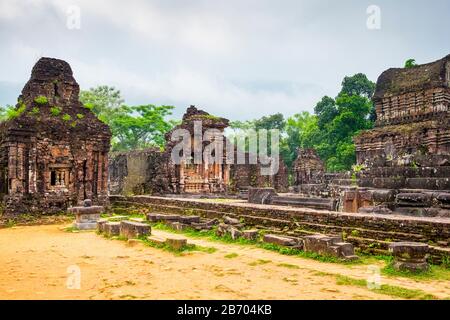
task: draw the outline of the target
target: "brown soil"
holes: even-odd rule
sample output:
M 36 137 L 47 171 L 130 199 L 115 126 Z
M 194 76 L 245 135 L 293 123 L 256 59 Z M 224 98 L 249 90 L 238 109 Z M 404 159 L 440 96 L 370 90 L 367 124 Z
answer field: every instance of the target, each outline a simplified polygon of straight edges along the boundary
M 392 297 L 370 291 L 366 288 L 347 285 L 337 285 L 335 277 L 324 273 L 340 274 L 363 279 L 367 278 L 367 266 L 350 266 L 323 263 L 312 260 L 281 255 L 277 253 L 252 247 L 190 239 L 190 242 L 206 247 L 215 247 L 217 251 L 210 253 L 194 251 L 181 256 L 166 251 L 145 246 L 140 244 L 132 246 L 123 241 L 106 239 L 92 232 L 71 233 L 63 231 L 63 225 L 49 225 L 47 226 L 31 226 L 0 229 L 0 299 L 206 299 L 391 299 Z M 383 282 L 410 288 L 417 288 L 440 297 L 450 296 L 450 288 L 439 282 L 422 283 L 407 279 L 383 279 Z M 81 269 L 81 289 L 68 289 L 66 284 L 68 277 L 67 268 L 74 265 Z M 152 231 L 157 235 L 165 235 L 163 231 Z M 224 258 L 231 254 L 238 254 L 232 258 Z

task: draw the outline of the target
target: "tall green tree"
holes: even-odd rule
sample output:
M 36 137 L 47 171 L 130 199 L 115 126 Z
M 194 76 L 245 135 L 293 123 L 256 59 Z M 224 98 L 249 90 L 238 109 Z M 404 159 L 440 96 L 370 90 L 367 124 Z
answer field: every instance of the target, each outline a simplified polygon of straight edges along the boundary
M 80 91 L 80 100 L 85 106 L 93 111 L 99 118 L 110 126 L 112 133 L 112 150 L 119 151 L 138 149 L 154 146 L 163 148 L 165 142 L 164 135 L 174 126 L 174 122 L 166 120 L 167 116 L 171 115 L 172 106 L 157 106 L 149 104 L 148 105 L 130 106 L 124 105 L 124 101 L 119 90 L 108 86 L 100 86 L 84 91 Z
M 98 117 L 101 120 L 109 124 L 109 121 L 113 118 L 115 114 L 122 112 L 121 107 L 125 100 L 121 96 L 121 92 L 113 87 L 103 85 L 84 91 L 82 90 L 79 97 L 80 101 L 88 108 L 92 110 Z
M 341 90 L 335 99 L 325 96 L 317 104 L 314 110 L 318 120 L 318 126 L 320 130 L 316 137 L 315 147 L 321 157 L 325 161 L 328 170 L 335 171 L 349 170 L 356 161 L 355 151 L 355 147 L 352 139 L 359 131 L 372 128 L 374 120 L 374 108 L 371 99 L 375 89 L 375 83 L 371 82 L 364 74 L 359 73 L 353 76 L 344 77 Z
M 281 148 L 280 148 L 283 159 L 288 167 L 292 167 L 293 162 L 297 156 L 297 148 L 313 148 L 321 142 L 321 133 L 318 124 L 318 117 L 305 111 L 301 113 L 293 115 L 293 116 L 287 119 L 285 129 L 286 134 L 281 143 Z
M 165 141 L 165 134 L 173 127 L 173 123 L 164 119 L 171 114 L 172 106 L 157 106 L 153 105 L 127 106 L 123 105 L 110 121 L 110 125 L 113 135 L 113 150 L 132 150 L 155 146 L 163 148 Z

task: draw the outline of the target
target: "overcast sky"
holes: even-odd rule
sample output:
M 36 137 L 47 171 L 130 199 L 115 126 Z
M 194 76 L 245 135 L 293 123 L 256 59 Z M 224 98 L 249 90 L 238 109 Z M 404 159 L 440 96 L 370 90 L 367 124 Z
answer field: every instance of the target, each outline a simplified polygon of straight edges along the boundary
M 336 96 L 343 76 L 363 72 L 374 82 L 384 69 L 401 66 L 409 58 L 415 58 L 419 64 L 434 61 L 450 53 L 449 31 L 450 27 L 450 0 L 419 1 L 405 0 L 226 0 L 150 0 L 79 0 L 0 0 L 0 104 L 14 104 L 30 74 L 33 64 L 42 56 L 61 58 L 69 62 L 82 89 L 100 85 L 110 85 L 120 89 L 127 104 L 166 104 L 176 106 L 175 116 L 179 117 L 188 105 L 194 104 L 213 114 L 230 118 L 244 120 L 279 112 L 287 116 L 303 111 L 312 111 L 315 104 L 323 95 Z M 381 29 L 367 28 L 367 7 L 377 5 L 381 10 Z M 80 29 L 76 23 L 76 11 L 73 6 L 80 8 Z

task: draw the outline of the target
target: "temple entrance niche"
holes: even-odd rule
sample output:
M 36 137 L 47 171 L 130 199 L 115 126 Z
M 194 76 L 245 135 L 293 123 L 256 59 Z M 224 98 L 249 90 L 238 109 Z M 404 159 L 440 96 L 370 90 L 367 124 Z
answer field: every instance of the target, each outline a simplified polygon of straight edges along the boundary
M 71 177 L 71 166 L 67 164 L 55 164 L 49 166 L 49 176 L 47 188 L 50 190 L 65 190 L 63 189 L 69 190 L 70 181 Z

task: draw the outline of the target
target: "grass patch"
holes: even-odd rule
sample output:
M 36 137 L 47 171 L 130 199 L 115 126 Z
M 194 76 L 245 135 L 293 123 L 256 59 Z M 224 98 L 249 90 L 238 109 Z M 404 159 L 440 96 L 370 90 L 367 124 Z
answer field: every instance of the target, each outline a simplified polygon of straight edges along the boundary
M 252 262 L 247 265 L 252 266 L 254 266 L 267 264 L 272 262 L 271 260 L 267 260 L 259 259 L 257 260 Z
M 370 289 L 368 288 L 366 280 L 360 279 L 356 279 L 340 275 L 336 275 L 336 285 L 342 285 L 364 287 L 371 291 L 382 294 L 388 295 L 394 297 L 405 299 L 423 300 L 427 300 L 438 299 L 434 295 L 428 294 L 421 290 L 415 289 L 409 289 L 397 286 L 388 285 L 384 284 L 378 288 Z
M 381 271 L 382 274 L 389 277 L 401 277 L 413 279 L 423 281 L 438 280 L 450 280 L 450 269 L 448 269 L 444 266 L 430 265 L 429 270 L 420 272 L 399 271 L 394 268 L 392 263 L 388 263 Z
M 285 263 L 281 263 L 277 265 L 280 267 L 288 268 L 291 269 L 300 269 L 300 267 L 296 265 Z
M 40 105 L 42 105 L 48 103 L 48 99 L 44 96 L 41 95 L 41 96 L 36 97 L 34 100 L 34 102 Z
M 205 247 L 192 244 L 188 244 L 184 246 L 179 249 L 176 249 L 166 244 L 159 244 L 154 242 L 147 239 L 147 237 L 142 237 L 138 240 L 142 240 L 145 245 L 155 248 L 170 252 L 178 256 L 180 256 L 184 254 L 189 252 L 196 251 L 209 253 L 213 253 L 218 249 L 211 247 Z
M 225 255 L 224 258 L 228 259 L 232 259 L 238 257 L 238 254 L 236 253 L 232 253 Z
M 78 228 L 73 226 L 68 226 L 70 227 L 67 227 L 63 229 L 65 231 L 63 232 L 73 233 L 77 233 L 81 230 L 79 229 Z
M 366 263 L 362 259 L 354 261 L 345 261 L 345 260 L 330 256 L 325 256 L 315 253 L 305 252 L 301 250 L 277 245 L 273 244 L 249 240 L 242 238 L 236 239 L 232 239 L 230 235 L 228 234 L 222 237 L 216 235 L 215 230 L 199 231 L 189 228 L 182 231 L 175 230 L 162 223 L 157 223 L 152 225 L 152 228 L 178 234 L 182 234 L 194 238 L 206 238 L 209 240 L 225 243 L 244 245 L 252 245 L 264 249 L 277 252 L 283 255 L 295 256 L 303 258 L 312 259 L 322 262 L 343 264 L 350 265 L 356 265 Z

